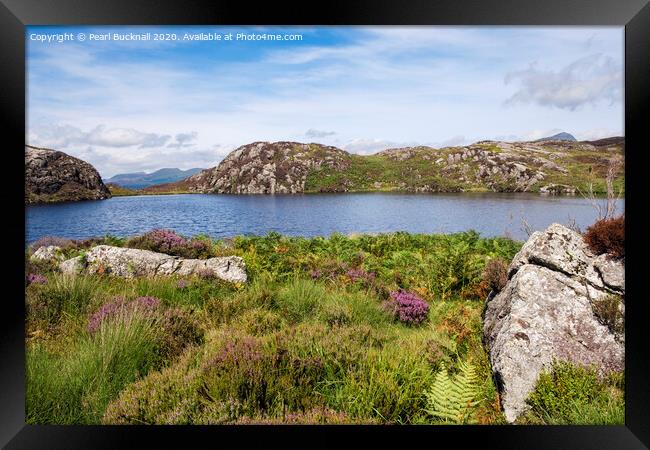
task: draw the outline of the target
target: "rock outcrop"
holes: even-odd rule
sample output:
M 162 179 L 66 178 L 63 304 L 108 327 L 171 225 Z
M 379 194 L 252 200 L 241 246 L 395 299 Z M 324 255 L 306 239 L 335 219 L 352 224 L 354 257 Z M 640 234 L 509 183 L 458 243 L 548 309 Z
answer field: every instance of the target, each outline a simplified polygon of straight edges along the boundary
M 48 246 L 40 247 L 30 256 L 31 259 L 36 260 L 60 260 L 64 259 L 64 258 L 61 252 L 61 247 L 52 245 Z
M 574 186 L 557 184 L 550 184 L 545 186 L 544 186 L 539 189 L 539 193 L 542 195 L 576 195 L 576 189 Z
M 190 191 L 209 193 L 250 194 L 301 193 L 305 191 L 305 182 L 308 172 L 326 167 L 340 171 L 349 165 L 350 154 L 337 148 L 316 144 L 303 144 L 295 142 L 256 142 L 241 147 L 232 152 L 215 168 L 205 170 L 187 179 Z
M 88 163 L 59 151 L 41 148 L 25 146 L 25 203 L 40 203 L 66 201 L 91 200 L 107 199 L 111 197 L 110 192 L 102 181 L 101 177 L 94 167 Z
M 590 251 L 579 234 L 559 224 L 552 224 L 543 232 L 535 232 L 514 258 L 508 270 L 508 281 L 505 287 L 487 303 L 484 318 L 484 337 L 489 353 L 496 384 L 500 392 L 504 414 L 509 422 L 514 422 L 527 407 L 526 400 L 534 388 L 540 372 L 549 368 L 554 358 L 584 366 L 595 365 L 603 375 L 610 372 L 624 370 L 624 335 L 608 327 L 596 314 L 595 304 L 612 294 L 625 297 L 624 262 L 610 259 L 605 255 L 597 256 Z M 620 302 L 619 308 L 624 315 L 624 303 Z
M 77 257 L 61 262 L 59 267 L 62 272 L 72 274 L 84 273 L 95 274 L 106 274 L 114 276 L 129 278 L 140 276 L 163 276 L 176 275 L 183 276 L 208 274 L 230 282 L 246 282 L 247 278 L 244 262 L 242 258 L 234 256 L 209 258 L 204 260 L 198 259 L 186 259 L 146 250 L 116 247 L 105 245 L 100 245 L 92 248 L 82 257 Z

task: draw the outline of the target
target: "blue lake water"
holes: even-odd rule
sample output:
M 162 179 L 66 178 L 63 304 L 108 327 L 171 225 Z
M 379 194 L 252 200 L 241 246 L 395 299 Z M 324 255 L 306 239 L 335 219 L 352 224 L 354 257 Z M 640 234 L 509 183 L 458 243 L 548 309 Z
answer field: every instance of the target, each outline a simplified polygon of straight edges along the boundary
M 583 230 L 597 219 L 597 212 L 591 203 L 580 197 L 549 197 L 525 193 L 503 194 L 414 194 L 365 193 L 361 194 L 320 194 L 264 196 L 260 195 L 201 195 L 197 194 L 119 197 L 98 201 L 73 202 L 47 205 L 26 206 L 26 245 L 43 236 L 58 236 L 76 239 L 107 235 L 128 236 L 142 233 L 155 228 L 168 228 L 187 236 L 206 234 L 218 238 L 239 235 L 263 235 L 271 231 L 298 236 L 327 236 L 334 232 L 347 233 L 375 233 L 401 231 L 416 233 L 451 233 L 473 229 L 485 236 L 507 236 L 525 241 L 527 235 L 522 226 L 522 218 L 535 230 L 540 230 L 555 222 L 566 224 L 573 221 Z M 621 200 L 617 211 L 623 212 L 625 202 Z

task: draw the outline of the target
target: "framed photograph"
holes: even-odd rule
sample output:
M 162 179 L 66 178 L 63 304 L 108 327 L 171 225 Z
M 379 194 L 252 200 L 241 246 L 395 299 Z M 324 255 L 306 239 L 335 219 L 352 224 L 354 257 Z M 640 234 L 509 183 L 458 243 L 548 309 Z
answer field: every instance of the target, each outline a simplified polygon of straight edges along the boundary
M 254 7 L 235 2 L 38 2 L 1 1 L 3 116 L 8 142 L 6 231 L 11 250 L 4 278 L 11 289 L 4 304 L 1 441 L 8 448 L 123 448 L 158 443 L 175 447 L 197 439 L 260 446 L 268 441 L 336 443 L 353 437 L 381 441 L 471 439 L 488 448 L 649 448 L 648 377 L 650 369 L 642 294 L 641 208 L 650 65 L 650 7 L 645 0 L 544 2 L 360 1 L 311 9 L 269 4 Z

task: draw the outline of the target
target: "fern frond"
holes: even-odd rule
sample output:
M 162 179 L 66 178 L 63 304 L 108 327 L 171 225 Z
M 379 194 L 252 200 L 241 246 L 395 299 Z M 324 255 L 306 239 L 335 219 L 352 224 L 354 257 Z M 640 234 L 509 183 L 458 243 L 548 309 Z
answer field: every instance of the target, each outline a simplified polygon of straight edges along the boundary
M 472 409 L 481 402 L 477 398 L 479 391 L 479 381 L 475 366 L 468 362 L 459 360 L 459 372 L 452 379 L 449 375 L 447 369 L 443 363 L 440 368 L 429 391 L 425 393 L 427 404 L 425 411 L 432 416 L 453 423 L 465 423 L 471 415 Z

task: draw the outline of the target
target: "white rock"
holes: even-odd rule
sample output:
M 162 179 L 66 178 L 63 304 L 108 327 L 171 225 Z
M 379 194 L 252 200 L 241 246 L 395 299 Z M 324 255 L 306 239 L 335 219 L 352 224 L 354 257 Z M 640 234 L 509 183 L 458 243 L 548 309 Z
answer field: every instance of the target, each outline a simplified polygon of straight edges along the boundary
M 65 259 L 61 252 L 61 247 L 52 245 L 50 246 L 42 247 L 38 248 L 30 258 L 36 260 L 60 260 Z
M 114 276 L 129 278 L 137 276 L 161 276 L 178 275 L 185 276 L 199 273 L 201 271 L 210 270 L 217 277 L 224 280 L 234 282 L 247 282 L 247 277 L 244 262 L 242 258 L 234 256 L 209 258 L 204 260 L 196 259 L 186 259 L 146 250 L 99 245 L 89 250 L 85 256 L 85 261 L 74 258 L 60 263 L 60 269 L 69 273 L 105 273 Z
M 86 264 L 84 256 L 78 256 L 73 258 L 63 261 L 59 264 L 59 268 L 63 274 L 68 274 L 73 275 L 80 274 L 84 269 Z

